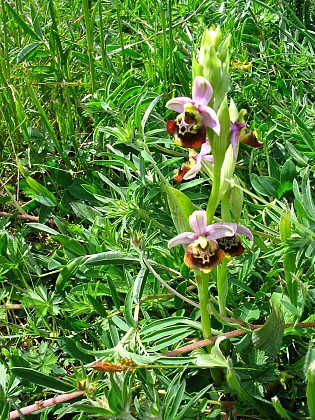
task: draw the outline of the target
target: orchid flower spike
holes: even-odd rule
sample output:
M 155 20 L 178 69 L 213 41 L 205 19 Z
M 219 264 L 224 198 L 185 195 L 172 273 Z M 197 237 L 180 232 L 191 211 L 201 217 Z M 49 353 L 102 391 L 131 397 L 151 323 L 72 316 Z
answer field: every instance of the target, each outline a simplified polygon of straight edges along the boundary
M 206 140 L 206 128 L 209 127 L 218 135 L 220 134 L 220 124 L 217 116 L 214 110 L 208 106 L 208 104 L 213 94 L 213 90 L 209 82 L 203 76 L 197 76 L 194 81 L 193 87 L 192 98 L 184 97 L 177 97 L 172 99 L 167 102 L 166 106 L 170 109 L 179 113 L 176 119 L 168 122 L 167 125 L 167 130 L 174 138 L 177 145 L 193 149 L 202 145 Z
M 222 262 L 225 256 L 233 256 L 240 255 L 244 250 L 238 237 L 237 234 L 241 234 L 247 236 L 251 241 L 253 238 L 252 233 L 246 227 L 238 225 L 235 223 L 215 223 L 207 226 L 207 216 L 205 210 L 195 211 L 189 218 L 189 223 L 193 232 L 185 232 L 178 235 L 169 241 L 168 246 L 170 248 L 182 244 L 189 244 L 185 252 L 184 261 L 187 266 L 193 269 L 202 271 L 207 273 Z

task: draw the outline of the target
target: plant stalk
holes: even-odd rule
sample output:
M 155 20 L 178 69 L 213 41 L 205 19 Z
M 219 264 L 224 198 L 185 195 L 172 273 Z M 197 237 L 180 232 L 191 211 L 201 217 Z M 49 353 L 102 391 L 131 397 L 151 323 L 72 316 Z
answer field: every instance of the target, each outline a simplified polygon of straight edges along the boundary
M 208 311 L 208 306 L 209 296 L 208 289 L 209 275 L 204 273 L 200 271 L 195 271 L 195 276 L 197 284 L 199 300 L 201 316 L 202 331 L 204 339 L 212 338 L 211 327 L 211 322 L 210 315 Z

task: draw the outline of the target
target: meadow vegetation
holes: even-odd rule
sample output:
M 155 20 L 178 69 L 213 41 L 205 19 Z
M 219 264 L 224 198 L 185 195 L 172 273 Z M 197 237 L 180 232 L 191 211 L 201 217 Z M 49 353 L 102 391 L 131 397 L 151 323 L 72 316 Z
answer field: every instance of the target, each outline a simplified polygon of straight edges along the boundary
M 194 0 L 115 0 L 1 1 L 0 12 L 0 116 L 0 326 L 0 420 L 8 419 L 9 413 L 37 402 L 38 412 L 20 418 L 49 419 L 159 419 L 163 420 L 248 418 L 267 419 L 315 418 L 315 271 L 315 164 L 315 4 L 309 0 L 198 1 Z M 231 212 L 240 204 L 240 223 L 252 231 L 255 240 L 243 239 L 244 254 L 224 260 L 228 270 L 224 300 L 218 296 L 219 266 L 210 271 L 208 308 L 212 323 L 211 337 L 206 337 L 201 319 L 194 273 L 183 263 L 184 247 L 168 248 L 167 244 L 178 232 L 168 192 L 174 189 L 185 195 L 194 209 L 206 209 L 212 182 L 201 172 L 193 179 L 179 183 L 173 179 L 174 173 L 188 157 L 188 151 L 175 144 L 165 125 L 175 114 L 164 105 L 173 97 L 191 96 L 193 61 L 205 30 L 219 25 L 225 38 L 230 35 L 230 75 L 228 97 L 232 97 L 238 109 L 246 109 L 246 123 L 264 147 L 253 148 L 240 144 L 235 170 L 239 182 Z M 53 397 L 79 391 L 72 400 L 42 408 L 41 402 Z M 213 220 L 220 222 L 223 216 L 218 206 Z

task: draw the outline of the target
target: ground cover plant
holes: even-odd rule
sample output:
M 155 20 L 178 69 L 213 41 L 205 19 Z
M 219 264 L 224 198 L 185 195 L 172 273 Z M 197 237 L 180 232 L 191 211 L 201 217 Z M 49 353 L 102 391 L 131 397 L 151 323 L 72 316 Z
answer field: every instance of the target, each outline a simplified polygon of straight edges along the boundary
M 0 261 L 1 299 L 0 418 L 77 419 L 103 418 L 118 419 L 218 419 L 249 418 L 268 419 L 315 418 L 314 271 L 315 249 L 314 156 L 315 5 L 310 1 L 233 1 L 79 1 L 1 2 L 1 36 L 0 233 Z

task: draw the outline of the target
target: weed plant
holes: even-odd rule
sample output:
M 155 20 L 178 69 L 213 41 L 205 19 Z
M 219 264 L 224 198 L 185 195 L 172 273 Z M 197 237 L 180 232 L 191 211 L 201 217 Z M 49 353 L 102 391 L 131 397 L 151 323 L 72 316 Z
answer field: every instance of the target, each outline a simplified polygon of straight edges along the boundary
M 315 7 L 312 1 L 200 1 L 192 0 L 128 1 L 86 0 L 36 2 L 0 0 L 0 95 L 1 101 L 0 116 L 0 299 L 0 419 L 15 418 L 10 412 L 37 403 L 36 414 L 20 418 L 53 419 L 226 419 L 241 418 L 274 419 L 315 418 L 314 340 L 315 314 L 315 205 L 314 201 L 315 123 Z M 191 96 L 192 62 L 205 30 L 219 24 L 225 37 L 231 34 L 230 93 L 238 107 L 247 110 L 246 122 L 264 145 L 256 150 L 241 144 L 235 171 L 245 200 L 240 220 L 254 233 L 254 242 L 245 241 L 245 253 L 228 261 L 229 275 L 225 315 L 220 312 L 215 271 L 209 284 L 213 342 L 203 343 L 197 288 L 191 271 L 183 264 L 184 248 L 167 249 L 167 242 L 176 235 L 164 184 L 186 194 L 196 208 L 207 200 L 211 186 L 204 174 L 178 185 L 173 179 L 174 171 L 189 154 L 176 145 L 164 126 L 174 113 L 165 107 L 167 100 L 179 96 Z M 75 391 L 74 400 L 44 407 L 40 402 Z M 185 353 L 179 349 L 192 345 Z M 219 210 L 215 220 L 222 220 Z

